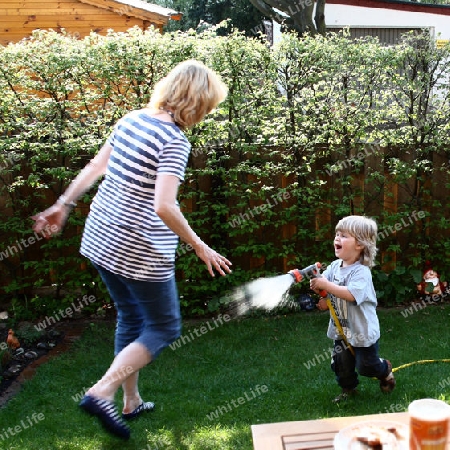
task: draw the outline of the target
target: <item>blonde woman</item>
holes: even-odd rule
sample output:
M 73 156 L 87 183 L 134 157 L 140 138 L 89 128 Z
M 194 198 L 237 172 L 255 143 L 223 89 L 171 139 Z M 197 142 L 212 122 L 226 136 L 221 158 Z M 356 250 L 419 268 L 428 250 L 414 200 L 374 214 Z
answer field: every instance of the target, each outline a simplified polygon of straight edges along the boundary
M 377 225 L 373 219 L 356 215 L 343 218 L 337 223 L 334 244 L 335 254 L 338 259 L 332 262 L 323 273 L 323 278 L 310 279 L 310 286 L 314 291 L 326 290 L 330 297 L 332 309 L 337 317 L 331 314 L 327 336 L 334 340 L 334 349 L 332 357 L 332 369 L 335 373 L 337 381 L 342 391 L 333 401 L 338 402 L 356 393 L 358 382 L 358 373 L 363 376 L 378 378 L 380 382 L 380 389 L 384 392 L 391 392 L 396 384 L 390 361 L 380 358 L 378 354 L 380 331 L 379 321 L 376 312 L 377 300 L 370 269 L 374 264 L 376 253 Z M 318 305 L 319 309 L 327 309 L 327 305 L 320 301 Z
M 98 417 L 103 425 L 112 433 L 124 439 L 129 439 L 130 430 L 125 421 L 154 408 L 153 402 L 143 402 L 138 389 L 138 374 L 140 369 L 154 360 L 163 350 L 180 336 L 181 324 L 179 301 L 175 281 L 175 254 L 179 238 L 188 244 L 205 264 L 212 277 L 216 271 L 222 276 L 231 272 L 229 260 L 212 249 L 193 231 L 180 210 L 177 201 L 178 186 L 183 181 L 190 150 L 190 145 L 183 131 L 199 122 L 227 97 L 227 89 L 217 74 L 198 61 L 189 60 L 181 63 L 156 85 L 149 105 L 145 108 L 130 112 L 118 121 L 113 131 L 99 152 L 74 180 L 54 205 L 34 217 L 34 229 L 37 233 L 43 229 L 61 230 L 74 203 L 100 176 L 104 178 L 93 200 L 82 237 L 81 253 L 89 259 L 99 272 L 108 289 L 117 311 L 117 325 L 115 335 L 115 359 L 103 377 L 87 391 L 80 405 L 85 411 Z M 116 393 L 121 385 L 123 389 L 123 411 L 120 417 L 114 402 Z

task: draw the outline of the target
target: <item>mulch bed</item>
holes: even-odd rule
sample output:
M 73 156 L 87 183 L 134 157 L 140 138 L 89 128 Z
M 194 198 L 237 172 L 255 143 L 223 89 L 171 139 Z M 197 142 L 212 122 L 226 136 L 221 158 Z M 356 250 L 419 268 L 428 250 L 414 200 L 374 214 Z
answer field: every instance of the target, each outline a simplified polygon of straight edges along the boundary
M 15 350 L 8 348 L 6 344 L 9 328 L 5 322 L 0 323 L 0 409 L 20 390 L 21 384 L 32 377 L 39 366 L 55 356 L 68 350 L 71 344 L 80 338 L 87 326 L 94 322 L 109 322 L 115 319 L 114 309 L 108 308 L 103 316 L 94 315 L 75 319 L 63 320 L 39 332 L 31 322 L 23 322 L 13 329 L 20 343 L 20 348 Z
M 49 329 L 42 332 L 40 336 L 33 339 L 21 339 L 20 328 L 16 333 L 21 344 L 19 348 L 15 349 L 8 348 L 5 344 L 7 340 L 9 328 L 3 326 L 0 330 L 0 389 L 0 397 L 15 381 L 24 370 L 30 365 L 41 358 L 59 345 L 64 340 L 65 332 L 54 329 Z

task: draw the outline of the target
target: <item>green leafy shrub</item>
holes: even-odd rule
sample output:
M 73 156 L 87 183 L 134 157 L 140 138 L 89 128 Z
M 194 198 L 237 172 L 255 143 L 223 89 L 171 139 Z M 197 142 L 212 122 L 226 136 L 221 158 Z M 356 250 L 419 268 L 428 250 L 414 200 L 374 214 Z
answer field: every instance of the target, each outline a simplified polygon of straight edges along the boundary
M 46 315 L 86 293 L 105 303 L 109 298 L 97 274 L 78 253 L 83 225 L 95 187 L 83 197 L 69 219 L 61 237 L 48 240 L 32 234 L 30 217 L 53 203 L 77 173 L 98 150 L 118 118 L 127 111 L 147 105 L 155 83 L 177 63 L 188 58 L 200 59 L 220 73 L 229 87 L 229 97 L 207 119 L 187 133 L 193 147 L 185 181 L 180 191 L 180 203 L 191 226 L 213 247 L 233 260 L 233 275 L 211 279 L 202 262 L 187 248 L 180 245 L 177 262 L 177 278 L 184 315 L 207 314 L 223 307 L 223 293 L 248 280 L 334 259 L 332 243 L 336 221 L 346 214 L 368 214 L 376 219 L 380 227 L 380 267 L 393 266 L 379 299 L 386 305 L 402 302 L 414 294 L 415 285 L 408 275 L 405 288 L 399 288 L 401 267 L 421 269 L 426 260 L 438 261 L 442 275 L 450 269 L 447 254 L 450 247 L 447 200 L 449 187 L 448 156 L 450 123 L 449 84 L 442 81 L 450 77 L 449 47 L 437 49 L 429 38 L 407 36 L 397 47 L 383 47 L 373 37 L 351 42 L 345 34 L 301 38 L 287 34 L 275 48 L 237 32 L 221 37 L 214 27 L 202 33 L 160 33 L 136 29 L 103 37 L 94 34 L 82 40 L 54 32 L 36 31 L 30 40 L 0 49 L 0 207 L 1 267 L 0 283 L 16 317 L 27 318 Z M 37 289 L 51 287 L 51 296 L 35 298 Z
M 417 292 L 416 286 L 422 281 L 422 271 L 415 268 L 408 268 L 398 265 L 387 273 L 384 271 L 378 270 L 374 270 L 373 278 L 378 300 L 383 306 L 396 306 L 415 299 Z

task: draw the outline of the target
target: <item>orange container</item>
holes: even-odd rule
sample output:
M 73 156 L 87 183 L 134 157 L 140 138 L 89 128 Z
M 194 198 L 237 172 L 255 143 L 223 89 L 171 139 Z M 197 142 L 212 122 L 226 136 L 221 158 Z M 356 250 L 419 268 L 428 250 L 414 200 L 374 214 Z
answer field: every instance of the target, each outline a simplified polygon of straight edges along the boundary
M 434 399 L 420 399 L 412 402 L 409 406 L 408 410 L 410 417 L 410 450 L 446 450 L 449 430 L 450 406 L 446 403 L 442 401 Z

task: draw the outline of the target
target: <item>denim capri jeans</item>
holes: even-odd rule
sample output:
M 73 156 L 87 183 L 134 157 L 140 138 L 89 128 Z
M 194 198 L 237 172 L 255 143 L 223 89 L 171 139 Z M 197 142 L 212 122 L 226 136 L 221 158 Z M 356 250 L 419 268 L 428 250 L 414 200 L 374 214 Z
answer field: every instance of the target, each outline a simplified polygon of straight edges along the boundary
M 168 346 L 181 335 L 181 317 L 179 301 L 175 278 L 160 282 L 135 280 L 115 274 L 93 262 L 106 286 L 117 310 L 117 323 L 115 333 L 114 355 L 117 355 L 120 351 L 131 343 L 139 343 L 145 346 L 153 360 Z

